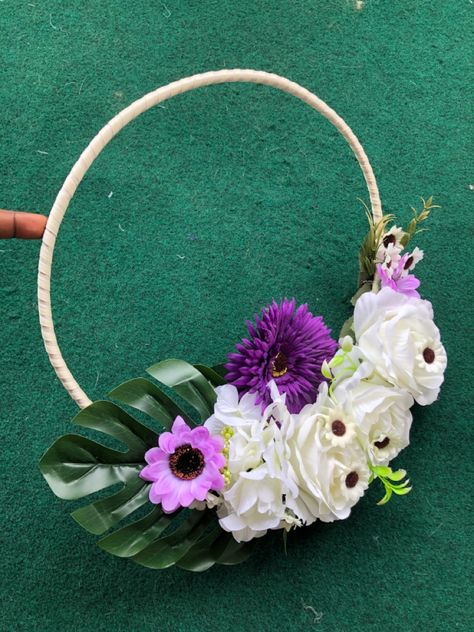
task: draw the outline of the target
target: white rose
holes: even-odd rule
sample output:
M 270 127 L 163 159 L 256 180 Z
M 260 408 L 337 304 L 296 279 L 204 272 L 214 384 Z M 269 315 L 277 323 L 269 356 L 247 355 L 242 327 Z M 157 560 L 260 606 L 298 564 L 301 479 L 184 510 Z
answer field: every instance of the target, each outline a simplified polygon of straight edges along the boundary
M 356 303 L 354 313 L 354 329 L 358 345 L 364 355 L 375 367 L 377 372 L 390 383 L 408 391 L 420 405 L 428 405 L 437 399 L 447 362 L 446 352 L 440 340 L 440 333 L 433 321 L 433 310 L 429 301 L 407 296 L 386 287 L 377 293 L 369 292 L 362 295 Z
M 296 475 L 299 488 L 299 493 L 295 514 L 308 525 L 318 519 L 327 522 L 348 517 L 352 507 L 360 498 L 367 488 L 370 475 L 366 457 L 352 428 L 352 419 L 327 397 L 327 392 L 323 387 L 315 404 L 304 407 L 298 416 L 293 434 L 287 439 L 290 450 L 290 463 Z M 332 441 L 328 435 L 332 431 L 336 439 L 340 436 L 341 424 L 345 427 L 344 437 L 347 432 L 350 441 Z M 340 424 L 333 425 L 337 420 Z
M 334 397 L 340 406 L 350 409 L 360 438 L 367 451 L 370 460 L 373 465 L 386 465 L 403 449 L 408 446 L 412 417 L 410 410 L 414 402 L 412 396 L 407 392 L 396 387 L 379 384 L 369 381 L 362 381 L 355 385 L 343 382 L 334 390 Z

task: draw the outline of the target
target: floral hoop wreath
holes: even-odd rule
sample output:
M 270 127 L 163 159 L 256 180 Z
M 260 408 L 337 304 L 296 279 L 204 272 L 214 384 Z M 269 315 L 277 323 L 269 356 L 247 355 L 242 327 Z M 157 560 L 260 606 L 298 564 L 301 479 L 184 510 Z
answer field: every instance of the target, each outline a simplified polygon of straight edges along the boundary
M 363 148 L 346 123 L 319 98 L 297 84 L 277 75 L 251 70 L 225 70 L 192 76 L 153 91 L 123 110 L 100 131 L 79 158 L 62 186 L 49 216 L 40 253 L 38 284 L 40 323 L 47 353 L 60 380 L 81 409 L 73 421 L 74 425 L 109 436 L 125 445 L 120 451 L 77 433 L 58 438 L 41 459 L 40 469 L 55 495 L 73 501 L 116 485 L 120 487 L 71 513 L 83 528 L 102 537 L 97 543 L 105 551 L 155 569 L 175 565 L 198 572 L 217 564 L 236 564 L 250 556 L 256 539 L 275 529 L 281 529 L 285 540 L 288 532 L 320 520 L 327 522 L 344 519 L 376 478 L 384 487 L 383 505 L 394 495 L 406 495 L 410 489 L 405 470 L 393 471 L 389 464 L 409 442 L 413 403 L 428 405 L 437 399 L 447 361 L 430 303 L 418 295 L 419 280 L 411 273 L 424 254 L 419 248 L 405 250 L 434 206 L 430 197 L 405 229 L 393 225 L 393 215 L 383 215 L 375 177 Z M 354 314 L 343 326 L 338 344 L 320 316 L 314 316 L 307 306 L 285 299 L 267 306 L 247 324 L 248 334 L 229 355 L 226 364 L 211 368 L 174 359 L 162 361 L 146 370 L 152 379 L 140 377 L 123 383 L 107 395 L 114 401 L 90 401 L 68 369 L 57 344 L 52 317 L 50 291 L 52 257 L 57 233 L 72 196 L 94 159 L 118 132 L 141 113 L 173 96 L 196 88 L 226 82 L 249 82 L 270 85 L 301 99 L 333 123 L 349 143 L 361 167 L 369 192 L 371 211 L 366 210 L 370 228 L 361 246 L 359 288 L 352 300 Z M 146 414 L 150 423 L 139 422 L 127 411 L 130 407 Z

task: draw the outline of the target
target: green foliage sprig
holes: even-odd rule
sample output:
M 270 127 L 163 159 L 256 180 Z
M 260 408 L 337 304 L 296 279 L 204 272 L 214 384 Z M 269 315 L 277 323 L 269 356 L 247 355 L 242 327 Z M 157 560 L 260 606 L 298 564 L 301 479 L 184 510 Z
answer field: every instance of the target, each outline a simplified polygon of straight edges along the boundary
M 324 377 L 330 381 L 329 390 L 328 390 L 330 397 L 334 397 L 334 384 L 336 379 L 338 379 L 347 374 L 352 375 L 358 368 L 350 356 L 350 350 L 352 349 L 352 345 L 347 346 L 346 342 L 344 341 L 341 347 L 334 357 L 329 362 L 325 360 L 322 365 L 321 372 Z M 341 368 L 336 372 L 332 369 L 337 369 L 337 367 Z M 345 362 L 346 366 L 342 367 Z
M 391 214 L 384 214 L 380 220 L 375 221 L 368 207 L 363 201 L 367 218 L 369 225 L 369 230 L 361 246 L 359 254 L 359 289 L 351 301 L 353 305 L 362 293 L 371 289 L 371 284 L 376 272 L 376 255 L 382 243 L 383 237 L 387 230 L 388 224 L 395 220 L 395 215 Z M 441 208 L 437 205 L 433 204 L 433 195 L 426 200 L 422 198 L 423 207 L 419 212 L 415 207 L 411 207 L 413 216 L 404 232 L 401 242 L 402 246 L 406 247 L 414 235 L 425 230 L 419 226 L 428 219 L 433 208 Z
M 384 487 L 385 491 L 385 496 L 376 504 L 381 505 L 386 504 L 390 499 L 393 493 L 397 495 L 405 495 L 411 491 L 412 487 L 408 487 L 410 481 L 408 479 L 397 485 L 406 475 L 406 470 L 401 469 L 394 472 L 389 466 L 374 466 L 369 463 L 369 467 L 372 473 L 369 481 L 369 485 L 376 477 L 380 480 Z
M 369 230 L 361 246 L 359 254 L 359 287 L 362 288 L 364 284 L 368 284 L 374 277 L 376 269 L 376 262 L 375 264 L 376 255 L 382 242 L 383 236 L 387 230 L 387 225 L 394 220 L 394 214 L 389 214 L 383 215 L 379 220 L 375 221 L 367 206 L 365 209 L 367 218 L 369 225 Z
M 427 229 L 420 229 L 418 226 L 429 218 L 431 210 L 435 208 L 440 208 L 440 206 L 433 204 L 433 196 L 431 196 L 426 200 L 421 198 L 423 205 L 422 209 L 419 213 L 415 207 L 411 207 L 414 216 L 409 223 L 401 240 L 402 244 L 405 248 L 414 235 Z

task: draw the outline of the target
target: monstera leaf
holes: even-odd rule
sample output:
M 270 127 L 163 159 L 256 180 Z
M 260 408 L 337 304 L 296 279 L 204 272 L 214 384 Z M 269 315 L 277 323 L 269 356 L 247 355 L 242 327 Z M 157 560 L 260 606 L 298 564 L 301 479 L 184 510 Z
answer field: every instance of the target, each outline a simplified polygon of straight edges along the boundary
M 214 404 L 216 400 L 216 394 L 212 385 L 199 369 L 181 360 L 165 360 L 148 368 L 147 372 L 160 382 L 171 388 L 192 406 L 196 409 L 203 423 L 212 413 Z M 214 375 L 216 380 L 221 380 L 219 375 L 206 367 L 205 371 Z
M 145 464 L 144 455 L 149 448 L 156 446 L 159 432 L 170 428 L 175 418 L 179 415 L 192 425 L 195 418 L 203 422 L 212 414 L 216 397 L 214 388 L 224 382 L 221 376 L 213 370 L 202 365 L 193 366 L 181 360 L 167 360 L 150 367 L 147 372 L 161 383 L 142 378 L 131 379 L 109 393 L 110 398 L 144 413 L 160 426 L 160 430 L 154 430 L 136 419 L 112 401 L 97 401 L 79 412 L 72 422 L 77 426 L 103 434 L 122 445 L 122 449 L 107 446 L 89 437 L 77 434 L 68 434 L 56 440 L 40 460 L 40 470 L 54 493 L 61 498 L 68 500 L 80 499 L 113 487 L 114 492 L 72 512 L 72 516 L 83 528 L 96 535 L 104 535 L 97 544 L 104 550 L 116 556 L 131 559 L 141 565 L 155 569 L 165 568 L 174 564 L 188 570 L 203 571 L 215 564 L 236 564 L 247 558 L 254 547 L 237 543 L 231 534 L 222 531 L 217 524 L 214 510 L 179 510 L 171 514 L 164 514 L 160 507 L 149 503 L 148 496 L 150 484 L 140 478 L 139 473 Z M 151 510 L 148 514 L 119 527 L 120 523 L 148 504 Z

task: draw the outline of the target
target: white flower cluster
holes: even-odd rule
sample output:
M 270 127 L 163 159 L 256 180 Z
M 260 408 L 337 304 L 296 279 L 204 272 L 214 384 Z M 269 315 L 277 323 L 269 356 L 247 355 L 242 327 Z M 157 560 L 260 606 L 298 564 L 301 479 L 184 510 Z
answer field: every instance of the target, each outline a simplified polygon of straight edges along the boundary
M 290 414 L 274 382 L 269 383 L 273 402 L 262 412 L 251 393 L 240 397 L 234 385 L 218 387 L 214 414 L 205 424 L 212 434 L 221 434 L 225 437 L 227 463 L 224 473 L 226 484 L 223 493 L 208 496 L 208 506 L 216 506 L 221 527 L 233 534 L 236 540 L 245 541 L 264 535 L 268 529 L 289 528 L 310 524 L 318 519 L 327 522 L 347 518 L 352 508 L 368 488 L 372 467 L 387 465 L 408 443 L 412 417 L 410 409 L 415 401 L 422 405 L 430 404 L 437 398 L 447 361 L 438 330 L 434 323 L 431 303 L 399 293 L 387 287 L 377 293 L 367 292 L 356 303 L 354 314 L 355 345 L 349 337 L 341 341 L 339 351 L 326 368 L 331 370 L 332 384 L 322 383 L 316 402 L 306 406 L 297 414 Z
M 401 259 L 401 254 L 405 247 L 402 242 L 405 232 L 402 227 L 393 226 L 390 230 L 385 233 L 376 254 L 375 262 L 381 264 L 386 271 L 391 271 L 396 269 Z M 407 274 L 413 270 L 417 264 L 423 259 L 424 253 L 416 246 L 413 251 L 409 254 L 404 262 L 404 273 Z

